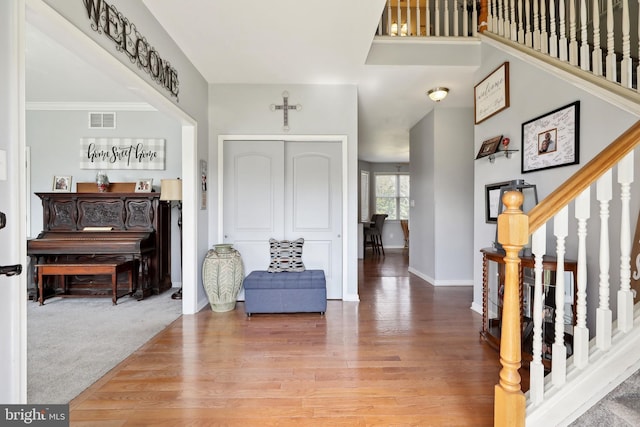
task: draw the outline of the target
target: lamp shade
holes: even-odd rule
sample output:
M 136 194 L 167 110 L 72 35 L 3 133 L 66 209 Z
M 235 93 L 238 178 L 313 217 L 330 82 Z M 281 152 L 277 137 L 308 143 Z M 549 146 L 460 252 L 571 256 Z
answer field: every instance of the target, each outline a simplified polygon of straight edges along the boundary
M 161 179 L 161 191 L 160 200 L 167 201 L 182 201 L 182 181 L 179 179 Z
M 449 89 L 445 87 L 438 87 L 428 91 L 427 93 L 430 99 L 436 102 L 438 102 L 442 100 L 447 96 Z

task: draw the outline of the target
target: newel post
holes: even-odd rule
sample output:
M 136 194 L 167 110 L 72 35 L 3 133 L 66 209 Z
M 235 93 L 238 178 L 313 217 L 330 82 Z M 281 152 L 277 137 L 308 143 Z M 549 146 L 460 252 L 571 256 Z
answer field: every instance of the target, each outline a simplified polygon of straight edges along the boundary
M 494 426 L 525 427 L 525 398 L 521 388 L 521 379 L 518 370 L 521 366 L 521 324 L 519 286 L 519 268 L 520 260 L 517 254 L 528 241 L 528 218 L 520 209 L 524 199 L 522 193 L 518 191 L 510 191 L 505 193 L 502 200 L 507 209 L 498 218 L 498 241 L 503 247 L 506 253 L 505 258 L 505 279 L 503 299 L 503 309 L 501 331 L 500 356 L 501 367 L 499 383 L 495 387 Z

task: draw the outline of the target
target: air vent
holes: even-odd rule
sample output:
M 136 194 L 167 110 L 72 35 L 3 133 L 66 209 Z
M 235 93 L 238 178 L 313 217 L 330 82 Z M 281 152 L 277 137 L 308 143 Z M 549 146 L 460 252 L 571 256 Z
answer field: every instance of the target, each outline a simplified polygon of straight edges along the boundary
M 107 112 L 109 113 L 101 112 L 89 112 L 89 129 L 115 129 L 116 125 L 116 116 L 115 112 Z

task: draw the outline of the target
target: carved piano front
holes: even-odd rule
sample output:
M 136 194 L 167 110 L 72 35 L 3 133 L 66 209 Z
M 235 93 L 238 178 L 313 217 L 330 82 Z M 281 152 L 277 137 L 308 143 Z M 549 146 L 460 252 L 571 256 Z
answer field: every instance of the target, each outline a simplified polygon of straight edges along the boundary
M 43 230 L 38 237 L 27 242 L 27 254 L 32 257 L 32 265 L 47 263 L 98 262 L 121 262 L 135 260 L 138 267 L 138 288 L 134 295 L 140 299 L 152 294 L 157 294 L 171 288 L 170 221 L 170 205 L 159 201 L 160 193 L 128 193 L 36 193 L 43 202 Z M 103 295 L 110 291 L 109 278 L 97 276 L 74 276 L 67 278 L 66 288 L 68 295 Z M 45 296 L 57 293 L 55 280 L 47 280 Z

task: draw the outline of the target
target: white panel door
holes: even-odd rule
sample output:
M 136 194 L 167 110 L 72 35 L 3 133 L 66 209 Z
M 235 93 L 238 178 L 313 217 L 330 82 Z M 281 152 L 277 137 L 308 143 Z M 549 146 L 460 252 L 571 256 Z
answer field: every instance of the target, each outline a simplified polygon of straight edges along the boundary
M 341 144 L 332 142 L 235 141 L 225 141 L 223 148 L 224 163 L 223 184 L 223 234 L 225 243 L 232 243 L 242 256 L 246 275 L 255 270 L 265 270 L 269 264 L 269 239 L 292 239 L 304 237 L 303 260 L 307 269 L 324 269 L 327 279 L 327 296 L 332 299 L 342 299 L 342 189 Z M 238 298 L 243 299 L 243 292 Z
M 285 149 L 286 162 L 285 167 L 285 236 L 289 239 L 304 238 L 303 259 L 306 269 L 321 269 L 325 271 L 327 282 L 327 296 L 331 299 L 342 299 L 342 191 L 341 143 L 331 142 L 286 142 Z
M 223 206 L 223 234 L 225 243 L 232 243 L 242 256 L 244 265 L 245 275 L 254 270 L 267 270 L 270 261 L 269 250 L 269 238 L 282 239 L 284 231 L 284 141 L 224 141 Z

